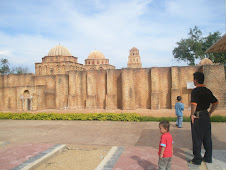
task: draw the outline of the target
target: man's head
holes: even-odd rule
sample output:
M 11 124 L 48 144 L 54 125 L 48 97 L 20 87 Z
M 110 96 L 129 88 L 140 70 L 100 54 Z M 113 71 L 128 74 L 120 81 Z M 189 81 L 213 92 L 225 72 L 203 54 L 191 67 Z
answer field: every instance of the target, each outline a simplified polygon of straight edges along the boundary
M 201 72 L 195 72 L 193 75 L 194 80 L 194 84 L 197 85 L 197 82 L 199 84 L 203 84 L 204 82 L 204 74 Z

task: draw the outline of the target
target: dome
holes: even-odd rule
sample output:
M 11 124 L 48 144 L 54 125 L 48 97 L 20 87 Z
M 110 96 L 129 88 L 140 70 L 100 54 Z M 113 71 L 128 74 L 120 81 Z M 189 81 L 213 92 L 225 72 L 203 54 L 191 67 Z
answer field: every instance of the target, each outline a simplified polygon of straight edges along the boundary
M 206 65 L 213 64 L 213 63 L 210 59 L 206 58 L 205 58 L 201 60 L 199 64 L 200 65 Z
M 58 45 L 54 47 L 49 51 L 48 56 L 60 56 L 58 55 L 63 56 L 72 56 L 72 55 L 69 50 L 65 47 L 61 45 Z
M 130 50 L 139 50 L 135 47 L 134 47 Z
M 99 52 L 101 51 L 95 50 L 93 51 L 89 54 L 88 59 L 105 59 L 105 55 L 104 57 L 103 53 Z

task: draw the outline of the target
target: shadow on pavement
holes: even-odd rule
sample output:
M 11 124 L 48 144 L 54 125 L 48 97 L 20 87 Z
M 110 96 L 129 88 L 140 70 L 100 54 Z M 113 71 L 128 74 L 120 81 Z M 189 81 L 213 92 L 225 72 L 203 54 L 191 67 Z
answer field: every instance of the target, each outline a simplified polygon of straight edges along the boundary
M 137 164 L 145 170 L 149 169 L 156 170 L 157 170 L 157 166 L 151 162 L 144 159 L 139 158 L 141 157 L 135 156 L 131 156 L 131 158 L 137 161 Z

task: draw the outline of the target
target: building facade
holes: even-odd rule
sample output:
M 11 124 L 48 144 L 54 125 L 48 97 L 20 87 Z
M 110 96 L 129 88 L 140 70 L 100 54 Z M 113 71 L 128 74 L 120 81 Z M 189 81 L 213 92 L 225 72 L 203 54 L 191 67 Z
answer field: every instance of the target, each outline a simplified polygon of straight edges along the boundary
M 18 75 L 12 74 L 0 76 L 0 111 L 18 110 L 22 111 L 33 110 L 56 109 L 76 109 L 80 108 L 85 109 L 139 109 L 173 109 L 178 95 L 182 96 L 183 102 L 186 108 L 190 108 L 190 99 L 191 89 L 187 88 L 187 83 L 193 81 L 193 74 L 196 70 L 205 73 L 205 85 L 210 88 L 219 100 L 219 107 L 226 108 L 226 82 L 225 78 L 224 65 L 216 64 L 207 64 L 194 66 L 170 67 L 134 68 L 114 69 L 114 66 L 109 65 L 109 60 L 105 58 L 103 54 L 93 50 L 88 57 L 84 65 L 77 63 L 77 57 L 73 57 L 69 52 L 60 52 L 50 53 L 42 59 L 42 63 L 36 63 L 36 70 L 35 74 L 22 74 Z

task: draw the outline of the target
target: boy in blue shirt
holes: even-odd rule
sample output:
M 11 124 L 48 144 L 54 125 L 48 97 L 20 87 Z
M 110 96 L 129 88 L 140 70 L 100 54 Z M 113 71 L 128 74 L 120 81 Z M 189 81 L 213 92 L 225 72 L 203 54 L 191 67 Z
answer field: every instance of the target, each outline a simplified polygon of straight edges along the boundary
M 184 105 L 180 102 L 182 98 L 181 96 L 177 96 L 177 103 L 175 105 L 175 110 L 177 117 L 176 126 L 178 126 L 178 128 L 182 128 L 183 116 L 183 112 L 182 112 L 184 109 Z

